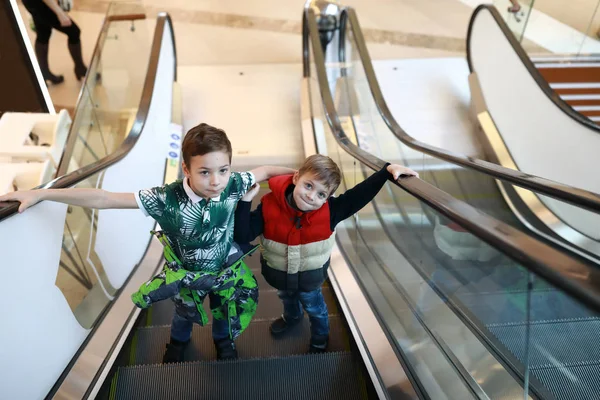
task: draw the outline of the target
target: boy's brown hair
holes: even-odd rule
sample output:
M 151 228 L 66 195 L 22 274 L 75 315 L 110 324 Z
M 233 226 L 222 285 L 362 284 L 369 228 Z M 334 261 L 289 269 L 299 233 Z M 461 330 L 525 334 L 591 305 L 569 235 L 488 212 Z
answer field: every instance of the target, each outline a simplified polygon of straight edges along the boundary
M 185 136 L 182 145 L 182 155 L 185 163 L 189 168 L 190 164 L 191 158 L 198 155 L 204 155 L 213 152 L 219 151 L 226 152 L 229 156 L 229 160 L 231 163 L 232 153 L 232 146 L 225 132 L 221 129 L 216 128 L 205 123 L 201 123 L 188 131 Z
M 339 168 L 335 162 L 330 157 L 319 154 L 315 154 L 305 159 L 297 174 L 301 176 L 306 173 L 311 173 L 329 189 L 329 195 L 332 195 L 337 189 L 341 181 L 341 173 Z

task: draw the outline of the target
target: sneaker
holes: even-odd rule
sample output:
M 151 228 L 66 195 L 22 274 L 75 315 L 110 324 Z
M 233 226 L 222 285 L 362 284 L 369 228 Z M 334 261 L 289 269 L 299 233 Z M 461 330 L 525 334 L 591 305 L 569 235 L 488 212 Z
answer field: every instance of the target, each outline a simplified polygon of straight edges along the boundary
M 326 351 L 327 349 L 329 336 L 312 336 L 311 339 L 310 344 L 309 353 L 322 353 Z
M 286 321 L 282 316 L 276 320 L 270 325 L 270 331 L 273 336 L 278 336 L 282 335 L 286 332 L 291 328 L 296 325 L 302 321 L 302 317 L 295 319 L 290 319 L 290 321 Z
M 171 342 L 166 344 L 166 349 L 165 353 L 163 357 L 163 363 L 170 363 L 183 362 L 184 360 L 185 349 L 189 342 L 189 340 L 185 342 L 181 342 L 171 338 Z
M 235 344 L 230 338 L 226 338 L 216 341 L 215 340 L 215 345 L 217 353 L 217 360 L 228 360 L 237 359 L 238 355 Z

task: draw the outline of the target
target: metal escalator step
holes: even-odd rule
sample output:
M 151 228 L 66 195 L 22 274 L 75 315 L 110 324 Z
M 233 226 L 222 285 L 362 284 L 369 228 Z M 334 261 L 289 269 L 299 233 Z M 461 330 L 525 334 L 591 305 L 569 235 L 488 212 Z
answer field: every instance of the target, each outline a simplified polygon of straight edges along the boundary
M 530 328 L 529 365 L 533 368 L 540 368 L 546 366 L 554 366 L 564 364 L 587 363 L 600 363 L 600 320 L 581 320 L 569 322 L 561 322 L 532 324 Z M 511 325 L 509 326 L 489 326 L 488 328 L 519 360 L 524 361 L 525 351 L 526 325 Z
M 254 320 L 246 330 L 236 341 L 236 345 L 240 359 L 264 357 L 275 357 L 306 353 L 309 347 L 310 329 L 309 319 L 305 317 L 300 325 L 294 328 L 282 338 L 273 338 L 270 333 L 269 327 L 273 320 Z M 136 332 L 136 347 L 133 351 L 132 364 L 144 364 L 161 363 L 166 344 L 170 337 L 170 326 L 160 326 L 139 328 Z M 205 360 L 216 360 L 216 353 L 212 338 L 210 326 L 202 327 L 195 325 L 192 334 L 192 339 L 186 350 L 185 361 Z M 330 321 L 330 334 L 329 351 L 344 351 L 350 348 L 349 338 L 343 321 L 340 316 L 331 316 Z
M 261 290 L 259 294 L 259 301 L 255 318 L 260 319 L 277 318 L 283 313 L 283 307 L 275 289 L 269 289 L 267 290 Z M 165 300 L 160 302 L 153 304 L 149 312 L 148 322 L 149 326 L 158 326 L 170 324 L 173 316 L 174 308 L 174 303 L 170 300 Z M 329 314 L 337 315 L 339 312 L 332 289 L 329 287 L 323 287 L 322 290 L 325 301 L 328 307 Z M 205 309 L 208 310 L 208 299 L 205 300 Z
M 582 365 L 554 368 L 547 368 L 531 371 L 540 381 L 553 393 L 557 399 L 572 400 L 596 400 L 600 398 L 600 381 L 598 378 L 600 375 L 600 364 L 592 364 L 590 365 Z
M 234 399 L 263 400 L 300 399 L 304 400 L 331 399 L 350 400 L 367 398 L 367 392 L 357 359 L 349 352 L 316 354 L 279 358 L 210 362 L 203 362 L 127 367 L 120 368 L 114 382 L 114 399 L 140 400 L 165 399 Z

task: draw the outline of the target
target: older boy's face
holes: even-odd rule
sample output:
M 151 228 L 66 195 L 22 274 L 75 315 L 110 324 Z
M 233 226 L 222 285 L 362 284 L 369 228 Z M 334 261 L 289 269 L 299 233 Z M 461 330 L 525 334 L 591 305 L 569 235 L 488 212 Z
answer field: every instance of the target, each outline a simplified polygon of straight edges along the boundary
M 192 190 L 198 195 L 205 199 L 212 198 L 219 196 L 227 186 L 231 173 L 229 154 L 225 152 L 218 151 L 192 157 L 188 166 L 183 162 L 183 171 Z
M 321 208 L 327 200 L 329 196 L 329 189 L 311 173 L 306 173 L 300 176 L 297 171 L 293 179 L 293 183 L 295 184 L 295 188 L 293 192 L 293 197 L 297 207 L 303 211 L 312 211 Z

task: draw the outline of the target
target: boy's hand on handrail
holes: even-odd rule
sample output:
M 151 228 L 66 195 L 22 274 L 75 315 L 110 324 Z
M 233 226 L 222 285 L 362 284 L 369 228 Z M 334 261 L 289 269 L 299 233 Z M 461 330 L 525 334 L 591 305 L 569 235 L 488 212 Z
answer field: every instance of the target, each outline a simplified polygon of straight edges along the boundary
M 36 204 L 43 199 L 39 190 L 26 190 L 24 191 L 17 191 L 13 192 L 0 196 L 0 202 L 17 201 L 21 203 L 18 210 L 19 213 Z
M 419 174 L 411 169 L 401 165 L 395 164 L 391 164 L 387 166 L 387 171 L 391 174 L 393 175 L 394 180 L 398 180 L 399 178 L 404 177 L 414 176 L 419 177 Z
M 247 202 L 251 202 L 253 199 L 258 193 L 260 189 L 260 185 L 257 183 L 250 188 L 250 190 L 242 197 L 242 201 Z

